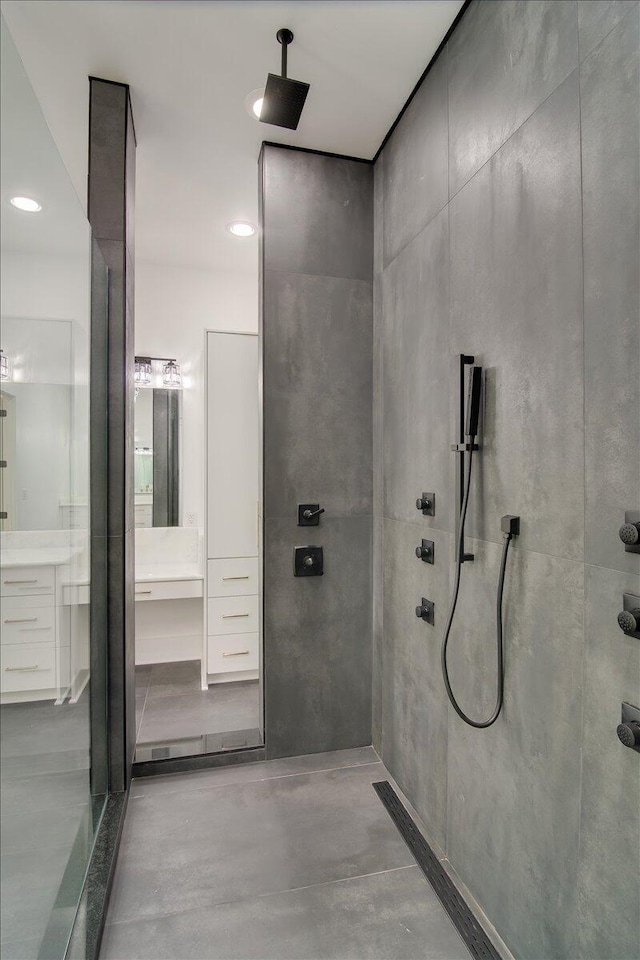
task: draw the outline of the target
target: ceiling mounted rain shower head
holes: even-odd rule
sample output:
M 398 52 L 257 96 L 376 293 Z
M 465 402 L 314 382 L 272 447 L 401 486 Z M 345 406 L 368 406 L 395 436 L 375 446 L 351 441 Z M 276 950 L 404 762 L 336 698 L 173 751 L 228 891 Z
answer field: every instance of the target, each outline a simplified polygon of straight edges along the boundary
M 297 128 L 309 89 L 309 84 L 287 78 L 287 48 L 294 38 L 292 31 L 283 27 L 276 34 L 278 41 L 282 46 L 282 65 L 281 76 L 269 73 L 267 80 L 259 121 L 295 130 Z

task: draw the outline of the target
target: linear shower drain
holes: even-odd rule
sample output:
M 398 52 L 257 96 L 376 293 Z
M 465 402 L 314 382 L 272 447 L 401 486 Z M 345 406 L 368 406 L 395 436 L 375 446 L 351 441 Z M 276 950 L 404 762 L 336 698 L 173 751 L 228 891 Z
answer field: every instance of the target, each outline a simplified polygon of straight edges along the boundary
M 372 783 L 372 785 L 392 819 L 423 873 L 431 885 L 465 943 L 473 958 L 477 960 L 502 960 L 484 930 L 455 886 L 388 781 Z

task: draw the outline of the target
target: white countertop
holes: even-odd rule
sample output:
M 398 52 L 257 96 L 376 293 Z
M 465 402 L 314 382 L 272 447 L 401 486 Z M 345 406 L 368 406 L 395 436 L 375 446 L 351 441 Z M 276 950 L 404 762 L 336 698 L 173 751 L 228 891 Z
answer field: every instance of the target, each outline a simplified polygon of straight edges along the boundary
M 143 568 L 137 568 L 135 574 L 136 583 L 145 582 L 155 582 L 181 580 L 203 580 L 203 574 L 195 564 L 191 563 L 161 563 L 154 565 L 148 565 Z
M 0 567 L 24 567 L 52 565 L 56 566 L 70 563 L 74 556 L 78 555 L 80 551 L 66 547 L 31 547 L 20 549 L 9 549 L 0 551 Z

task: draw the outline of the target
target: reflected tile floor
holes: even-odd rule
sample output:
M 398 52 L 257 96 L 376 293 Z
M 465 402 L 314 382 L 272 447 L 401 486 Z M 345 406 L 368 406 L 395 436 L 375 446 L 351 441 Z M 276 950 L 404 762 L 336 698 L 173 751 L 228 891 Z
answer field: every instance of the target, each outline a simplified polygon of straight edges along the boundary
M 258 680 L 211 685 L 207 691 L 200 690 L 200 660 L 136 666 L 137 744 L 156 743 L 229 731 L 247 730 L 259 727 L 259 697 Z
M 102 960 L 223 960 L 375 960 L 468 960 L 469 953 L 445 911 L 421 873 L 370 784 L 389 776 L 371 747 L 135 781 L 132 788 L 101 954 Z
M 86 689 L 79 703 L 55 705 L 53 701 L 37 701 L 1 705 L 0 710 L 0 878 L 3 893 L 0 903 L 0 959 L 17 960 L 21 956 L 36 957 L 48 926 L 73 848 L 89 810 L 90 789 L 89 774 L 89 697 Z M 84 870 L 82 865 L 66 879 L 70 887 L 81 886 Z

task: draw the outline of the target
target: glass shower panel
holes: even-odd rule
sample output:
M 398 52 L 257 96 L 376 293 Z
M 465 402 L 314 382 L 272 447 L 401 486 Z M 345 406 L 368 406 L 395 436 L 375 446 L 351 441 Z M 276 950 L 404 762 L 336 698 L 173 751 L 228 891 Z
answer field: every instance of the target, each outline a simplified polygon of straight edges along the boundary
M 91 232 L 3 19 L 2 24 L 2 201 L 1 274 L 2 366 L 0 388 L 0 584 L 3 598 L 0 620 L 0 768 L 1 836 L 0 957 L 64 958 L 105 800 L 106 749 L 96 749 L 96 736 L 106 738 L 106 728 L 92 731 L 91 716 L 105 716 L 106 693 L 90 682 L 91 666 L 102 655 L 90 647 L 91 586 L 90 582 L 89 413 L 91 308 Z M 18 196 L 32 199 L 40 209 L 31 212 L 10 201 Z

